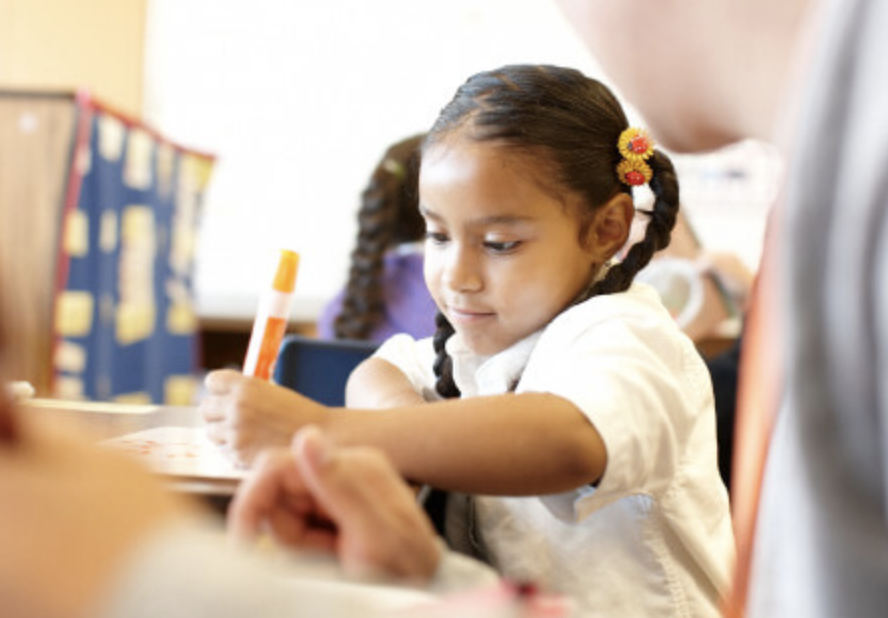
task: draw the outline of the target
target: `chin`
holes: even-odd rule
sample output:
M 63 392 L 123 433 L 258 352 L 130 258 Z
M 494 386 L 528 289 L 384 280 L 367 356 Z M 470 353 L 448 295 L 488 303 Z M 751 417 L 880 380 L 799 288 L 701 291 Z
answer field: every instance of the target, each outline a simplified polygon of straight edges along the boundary
M 464 334 L 461 335 L 463 343 L 472 353 L 481 356 L 492 356 L 503 350 L 507 346 L 498 345 L 497 343 L 485 338 L 467 336 Z

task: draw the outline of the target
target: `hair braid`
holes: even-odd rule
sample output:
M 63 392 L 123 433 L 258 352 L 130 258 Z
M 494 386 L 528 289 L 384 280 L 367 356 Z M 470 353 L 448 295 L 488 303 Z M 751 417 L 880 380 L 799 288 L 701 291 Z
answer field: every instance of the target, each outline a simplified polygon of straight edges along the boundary
M 361 339 L 366 337 L 379 319 L 383 309 L 382 291 L 379 282 L 382 276 L 384 251 L 389 242 L 391 232 L 388 227 L 387 205 L 375 196 L 365 194 L 364 203 L 359 218 L 360 229 L 356 246 L 351 255 L 351 263 L 346 291 L 341 310 L 334 323 L 336 336 L 342 338 Z
M 679 208 L 679 191 L 677 178 L 672 162 L 665 154 L 657 150 L 648 162 L 653 172 L 650 187 L 654 195 L 654 201 L 650 211 L 645 212 L 650 217 L 642 240 L 634 244 L 620 263 L 610 269 L 605 277 L 591 288 L 589 296 L 625 291 L 631 284 L 637 273 L 648 264 L 656 252 L 666 247 L 670 243 L 672 231 L 675 225 Z
M 386 301 L 382 284 L 385 251 L 394 245 L 423 238 L 425 226 L 417 206 L 416 184 L 418 171 L 418 148 L 424 136 L 417 135 L 397 143 L 389 148 L 378 165 L 362 195 L 361 206 L 358 217 L 358 232 L 356 245 L 351 255 L 351 263 L 341 310 L 334 323 L 334 330 L 337 338 L 367 339 L 384 315 Z
M 461 397 L 461 393 L 453 378 L 453 365 L 452 360 L 446 351 L 446 342 L 455 332 L 453 327 L 442 313 L 438 312 L 435 319 L 437 329 L 433 339 L 433 346 L 436 353 L 433 370 L 437 378 L 435 386 L 436 390 L 442 397 L 449 398 Z

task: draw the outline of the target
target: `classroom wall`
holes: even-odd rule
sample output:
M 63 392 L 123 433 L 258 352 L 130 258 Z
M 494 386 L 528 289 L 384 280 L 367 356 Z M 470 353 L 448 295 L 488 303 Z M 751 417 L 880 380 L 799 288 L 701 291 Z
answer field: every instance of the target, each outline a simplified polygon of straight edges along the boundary
M 303 2 L 288 0 L 153 0 L 149 1 L 145 85 L 145 118 L 163 132 L 189 145 L 219 155 L 207 195 L 198 250 L 196 282 L 199 311 L 204 318 L 249 320 L 259 295 L 269 282 L 279 248 L 288 247 L 302 254 L 294 311 L 295 320 L 309 323 L 345 282 L 355 232 L 359 195 L 384 149 L 392 142 L 428 128 L 459 85 L 473 73 L 511 63 L 549 63 L 576 67 L 588 75 L 609 81 L 552 0 L 346 0 Z M 773 182 L 760 149 L 743 148 L 697 161 L 680 161 L 685 205 L 706 244 L 739 253 L 752 267 L 757 262 L 763 217 Z
M 294 318 L 310 324 L 324 303 L 344 282 L 354 235 L 358 197 L 379 156 L 390 142 L 427 128 L 458 85 L 473 72 L 513 62 L 544 62 L 569 65 L 608 81 L 551 0 L 349 0 L 296 2 L 289 0 L 0 0 L 0 87 L 63 88 L 88 87 L 95 96 L 123 112 L 142 119 L 174 141 L 219 156 L 204 208 L 198 245 L 197 291 L 200 315 L 206 319 L 248 321 L 267 282 L 279 247 L 287 246 L 303 253 Z M 707 247 L 737 252 L 752 269 L 758 261 L 764 217 L 773 186 L 772 157 L 756 146 L 696 159 L 677 158 L 685 207 Z
M 88 88 L 94 96 L 125 113 L 137 117 L 141 116 L 143 105 L 143 76 L 146 0 L 0 0 L 0 88 L 57 89 Z
M 601 73 L 552 0 L 349 0 L 302 2 L 287 0 L 222 1 L 192 0 L 150 0 L 148 23 L 145 118 L 166 134 L 219 156 L 207 196 L 198 253 L 197 290 L 200 314 L 211 319 L 248 319 L 255 311 L 257 296 L 268 284 L 280 246 L 302 253 L 294 310 L 295 320 L 309 322 L 344 283 L 354 241 L 359 195 L 388 144 L 427 129 L 460 84 L 473 73 L 511 63 L 553 63 L 573 66 L 593 75 Z

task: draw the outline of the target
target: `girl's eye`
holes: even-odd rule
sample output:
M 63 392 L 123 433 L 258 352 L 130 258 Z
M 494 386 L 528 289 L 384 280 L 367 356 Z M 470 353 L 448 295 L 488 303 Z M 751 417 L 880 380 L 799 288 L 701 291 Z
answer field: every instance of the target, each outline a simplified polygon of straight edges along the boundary
M 512 252 L 520 246 L 521 242 L 516 240 L 514 241 L 485 241 L 484 244 L 485 248 L 486 248 L 494 253 L 501 254 L 507 254 Z
M 441 232 L 427 231 L 425 235 L 426 240 L 434 244 L 444 244 L 448 239 L 446 234 Z

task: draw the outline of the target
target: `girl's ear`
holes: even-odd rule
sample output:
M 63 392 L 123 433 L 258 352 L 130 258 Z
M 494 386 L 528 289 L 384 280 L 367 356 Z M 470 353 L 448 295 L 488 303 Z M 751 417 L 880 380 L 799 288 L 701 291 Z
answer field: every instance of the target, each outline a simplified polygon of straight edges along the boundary
M 596 210 L 593 216 L 592 224 L 588 228 L 587 239 L 587 245 L 595 263 L 605 263 L 610 259 L 625 245 L 629 236 L 634 215 L 634 206 L 631 196 L 621 192 Z

